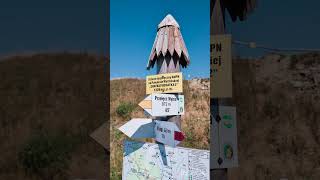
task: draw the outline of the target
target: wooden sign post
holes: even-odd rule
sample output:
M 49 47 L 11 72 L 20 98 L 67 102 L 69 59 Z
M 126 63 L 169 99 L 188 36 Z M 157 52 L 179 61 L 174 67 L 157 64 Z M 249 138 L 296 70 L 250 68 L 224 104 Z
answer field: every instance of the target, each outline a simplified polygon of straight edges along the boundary
M 184 140 L 184 135 L 181 131 L 181 116 L 185 112 L 184 108 L 183 83 L 182 73 L 180 71 L 180 67 L 186 67 L 189 63 L 189 56 L 184 42 L 180 32 L 180 27 L 174 18 L 169 13 L 158 26 L 157 34 L 148 61 L 147 70 L 157 65 L 157 75 L 146 76 L 146 98 L 139 104 L 145 111 L 148 116 L 152 115 L 152 119 L 147 119 L 141 118 L 137 119 L 133 119 L 122 126 L 119 129 L 128 136 L 134 138 L 154 138 L 157 143 L 142 143 L 125 141 L 124 148 L 122 180 L 141 179 L 193 179 L 210 180 L 209 166 L 210 164 L 209 160 L 210 152 L 206 150 L 202 150 L 180 147 L 176 147 L 180 142 Z
M 156 64 L 157 66 L 157 74 L 164 74 L 164 76 L 167 76 L 167 73 L 176 73 L 180 72 L 180 67 L 186 67 L 190 63 L 188 52 L 181 34 L 179 25 L 173 17 L 169 14 L 164 18 L 158 26 L 157 36 L 156 37 L 150 54 L 148 63 L 147 68 L 148 70 Z M 181 129 L 181 117 L 182 116 L 178 115 L 171 116 L 161 117 L 162 120 L 172 122 L 176 124 L 179 129 Z
M 211 0 L 211 4 L 212 8 L 210 10 L 211 18 L 210 16 L 211 22 L 210 35 L 211 39 L 213 35 L 225 34 L 224 13 L 224 9 L 222 4 L 221 6 L 221 0 Z M 211 124 L 219 115 L 219 105 L 228 105 L 228 102 L 224 99 L 212 98 L 212 96 L 210 100 Z M 211 169 L 210 178 L 211 179 L 227 180 L 228 179 L 227 172 L 227 168 L 223 168 L 225 169 Z M 213 152 L 212 148 L 210 152 L 210 157 L 213 158 Z M 212 167 L 212 163 L 211 162 L 210 167 Z M 212 136 L 213 132 L 211 132 Z
M 253 11 L 256 6 L 256 0 L 240 0 L 232 2 L 225 0 L 210 0 L 210 16 L 211 22 L 210 31 L 211 39 L 214 35 L 215 39 L 211 42 L 216 42 L 215 40 L 219 41 L 223 44 L 229 44 L 230 42 L 225 34 L 225 12 L 228 11 L 232 21 L 236 21 L 238 18 L 241 22 L 245 19 L 247 14 Z M 230 85 L 230 80 L 232 83 L 232 75 L 225 73 L 232 71 L 229 65 L 233 65 L 231 60 L 228 66 L 228 62 L 224 67 L 214 66 L 213 71 L 216 70 L 223 69 L 222 71 L 220 79 L 226 79 L 229 83 L 222 84 L 226 90 L 222 92 L 219 83 L 214 84 L 212 82 L 216 82 L 220 80 L 218 79 L 211 79 L 211 86 L 215 86 L 215 92 L 211 92 L 210 108 L 211 110 L 211 124 L 215 120 L 220 126 L 220 119 L 219 115 L 221 110 L 220 111 L 219 107 L 232 105 L 232 89 L 227 89 Z M 227 180 L 227 168 L 221 169 L 214 169 L 211 163 L 210 165 L 212 170 L 210 176 L 212 179 Z M 230 164 L 237 164 L 237 160 L 233 159 L 228 163 L 233 162 Z M 222 42 L 218 37 L 223 37 L 226 41 Z M 216 49 L 216 52 L 219 58 L 219 54 L 224 55 Z M 218 164 L 222 164 L 221 158 Z M 236 149 L 236 139 L 234 139 L 235 145 Z M 237 138 L 235 132 L 235 136 L 232 138 Z M 212 149 L 210 155 L 212 158 Z M 229 47 L 231 48 L 231 44 Z M 228 56 L 224 56 L 225 58 Z M 217 59 L 213 59 L 214 61 Z M 214 53 L 214 51 L 211 52 Z

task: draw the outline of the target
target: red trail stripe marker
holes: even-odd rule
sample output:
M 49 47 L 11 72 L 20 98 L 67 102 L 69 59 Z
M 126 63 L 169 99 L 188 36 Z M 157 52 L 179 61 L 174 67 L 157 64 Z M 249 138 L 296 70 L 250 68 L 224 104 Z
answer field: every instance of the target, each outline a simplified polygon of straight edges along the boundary
M 175 131 L 174 134 L 174 140 L 181 141 L 183 141 L 185 137 L 184 136 L 182 132 Z

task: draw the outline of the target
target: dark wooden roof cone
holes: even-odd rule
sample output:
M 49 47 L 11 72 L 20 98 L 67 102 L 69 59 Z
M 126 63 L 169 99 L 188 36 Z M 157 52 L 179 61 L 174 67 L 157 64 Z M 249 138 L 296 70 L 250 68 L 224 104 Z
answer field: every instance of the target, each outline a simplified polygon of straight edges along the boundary
M 157 34 L 148 60 L 147 69 L 153 68 L 155 63 L 157 63 L 157 73 L 161 74 L 162 73 L 169 73 L 180 72 L 180 65 L 185 69 L 190 62 L 189 55 L 186 46 L 180 31 L 180 27 L 176 20 L 174 19 L 172 15 L 168 14 L 161 22 L 158 26 Z
M 241 21 L 245 20 L 248 14 L 252 12 L 257 6 L 257 0 L 211 0 L 210 5 L 210 16 L 212 16 L 212 13 L 218 10 L 213 10 L 217 4 L 219 8 L 220 8 L 223 16 L 223 19 L 225 19 L 225 11 L 226 9 L 229 13 L 232 20 L 233 21 L 237 21 L 238 18 Z

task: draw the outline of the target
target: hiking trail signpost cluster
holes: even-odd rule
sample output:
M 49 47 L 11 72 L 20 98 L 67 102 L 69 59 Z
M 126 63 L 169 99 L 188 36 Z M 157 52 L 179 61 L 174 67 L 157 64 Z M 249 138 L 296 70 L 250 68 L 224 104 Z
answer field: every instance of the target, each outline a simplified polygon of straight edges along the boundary
M 210 175 L 211 179 L 228 180 L 228 168 L 238 167 L 237 129 L 236 118 L 236 107 L 231 107 L 232 101 L 232 50 L 231 52 L 232 44 L 232 39 L 231 35 L 225 34 L 225 12 L 224 1 L 218 0 L 211 0 L 210 17 L 211 21 L 210 36 L 210 96 L 211 128 L 210 132 L 211 136 L 210 151 Z
M 213 98 L 213 101 L 219 101 L 216 99 L 220 98 L 220 102 L 219 105 L 213 103 L 211 110 L 212 114 L 211 119 L 211 149 L 210 147 L 211 156 L 210 161 L 211 165 L 211 169 L 217 169 L 237 167 L 238 166 L 237 139 L 236 112 L 236 108 L 231 106 L 223 105 L 223 98 L 232 98 L 232 69 L 231 46 L 231 35 L 212 35 L 211 38 L 211 42 L 210 46 L 211 54 L 210 61 L 211 66 L 210 97 Z
M 208 150 L 202 150 L 179 147 L 176 146 L 184 139 L 184 135 L 181 131 L 181 115 L 185 115 L 183 88 L 183 78 L 179 67 L 186 67 L 189 63 L 189 55 L 180 32 L 180 27 L 174 18 L 169 13 L 161 22 L 158 26 L 157 35 L 154 42 L 148 62 L 147 69 L 151 68 L 157 63 L 157 75 L 146 76 L 146 92 L 147 96 L 138 105 L 144 109 L 146 115 L 150 118 L 137 118 L 130 120 L 118 129 L 131 138 L 139 139 L 140 138 L 154 138 L 157 143 L 150 143 L 131 141 L 126 140 L 124 143 L 124 151 L 122 177 L 123 180 L 145 179 L 166 180 L 210 180 L 209 164 L 210 154 Z

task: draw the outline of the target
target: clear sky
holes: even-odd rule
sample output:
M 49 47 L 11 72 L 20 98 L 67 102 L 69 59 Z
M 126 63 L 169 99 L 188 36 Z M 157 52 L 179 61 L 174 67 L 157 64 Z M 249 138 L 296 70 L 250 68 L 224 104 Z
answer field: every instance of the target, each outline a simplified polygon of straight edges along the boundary
M 107 0 L 25 0 L 10 0 L 6 1 L 1 1 L 0 10 L 0 56 L 32 52 L 51 51 L 62 51 L 66 50 L 79 51 L 88 51 L 106 55 L 108 51 L 107 42 L 109 41 L 108 36 L 108 28 L 107 26 L 109 19 L 107 11 L 109 11 Z
M 28 52 L 72 50 L 83 50 L 96 52 L 100 54 L 108 54 L 110 48 L 106 45 L 109 40 L 108 35 L 109 8 L 106 0 L 31 0 L 25 1 L 9 0 L 1 2 L 0 11 L 0 55 L 14 54 L 22 52 Z M 156 26 L 167 13 L 171 13 L 177 20 L 181 26 L 181 30 L 191 57 L 191 64 L 188 70 L 191 74 L 208 73 L 207 59 L 209 53 L 203 52 L 210 46 L 202 48 L 210 39 L 204 36 L 208 35 L 209 8 L 209 1 L 203 0 L 112 0 L 111 15 L 112 26 L 110 30 L 112 37 L 111 41 L 112 45 L 111 49 L 116 55 L 110 64 L 123 66 L 116 72 L 112 69 L 112 76 L 119 75 L 126 76 L 130 75 L 141 76 L 147 72 L 145 68 L 152 44 L 156 34 Z M 320 48 L 320 10 L 320 0 L 310 0 L 306 1 L 298 0 L 285 1 L 275 0 L 258 0 L 258 8 L 250 15 L 246 21 L 233 23 L 227 17 L 227 30 L 233 34 L 233 38 L 237 40 L 252 41 L 268 46 L 290 48 Z M 246 56 L 263 55 L 262 51 L 236 47 L 235 54 Z M 120 44 L 124 45 L 125 53 L 118 54 Z M 129 63 L 120 64 L 125 61 Z
M 124 77 L 135 77 L 144 78 L 148 74 L 155 74 L 155 70 L 149 71 L 146 70 L 147 61 L 157 32 L 157 26 L 165 16 L 169 13 L 174 17 L 179 24 L 182 35 L 189 53 L 191 62 L 190 66 L 183 70 L 183 74 L 185 79 L 196 77 L 209 77 L 209 44 L 210 38 L 209 0 L 203 0 L 199 1 L 191 0 L 140 0 L 136 1 L 130 0 L 110 0 L 110 44 L 111 74 L 111 78 Z
M 306 1 L 298 0 L 283 1 L 279 0 L 258 0 L 258 8 L 250 15 L 249 15 L 246 21 L 233 23 L 231 21 L 229 17 L 227 20 L 227 30 L 232 33 L 233 39 L 245 41 L 254 41 L 263 45 L 272 47 L 283 48 L 320 48 L 320 9 L 319 11 L 320 4 L 320 0 L 310 0 Z M 236 46 L 235 48 L 235 54 L 245 56 L 260 56 L 264 54 L 263 50 L 243 48 Z

